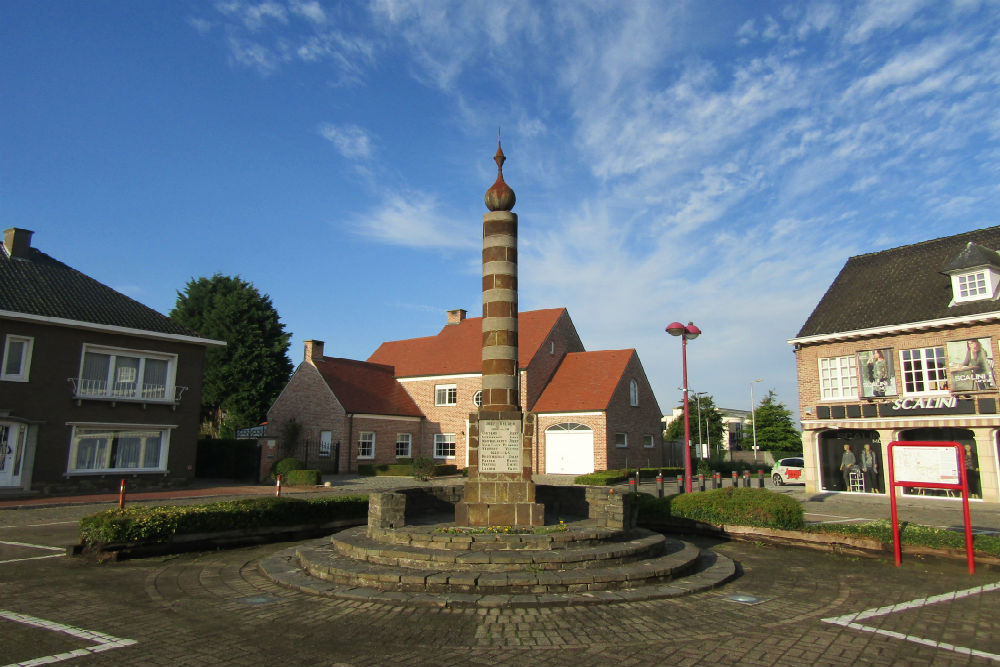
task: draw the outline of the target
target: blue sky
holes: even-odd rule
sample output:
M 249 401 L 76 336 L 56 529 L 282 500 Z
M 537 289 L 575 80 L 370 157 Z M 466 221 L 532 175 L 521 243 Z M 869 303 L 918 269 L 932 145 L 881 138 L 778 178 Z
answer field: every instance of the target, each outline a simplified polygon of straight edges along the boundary
M 323 339 L 328 355 L 364 359 L 384 340 L 433 335 L 453 307 L 480 314 L 479 256 L 483 194 L 494 180 L 497 127 L 502 127 L 506 179 L 518 195 L 521 310 L 566 306 L 588 350 L 636 347 L 664 412 L 680 400 L 680 343 L 663 331 L 669 322 L 693 320 L 705 333 L 689 345 L 689 384 L 727 407 L 749 409 L 749 380 L 762 378 L 755 395 L 773 387 L 789 408 L 798 405 L 794 360 L 789 344 L 848 256 L 1000 224 L 1000 4 L 980 1 L 768 2 L 508 2 L 380 0 L 372 3 L 119 1 L 4 0 L 0 16 L 0 223 L 35 230 L 34 246 L 164 313 L 191 277 L 238 273 L 270 296 L 292 337 L 291 360 L 301 362 L 304 339 Z

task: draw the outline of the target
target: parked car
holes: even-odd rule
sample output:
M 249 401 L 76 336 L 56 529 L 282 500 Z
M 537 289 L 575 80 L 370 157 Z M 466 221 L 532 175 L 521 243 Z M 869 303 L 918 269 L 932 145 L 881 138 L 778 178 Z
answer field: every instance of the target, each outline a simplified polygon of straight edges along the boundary
M 789 483 L 804 483 L 802 478 L 804 462 L 802 457 L 791 457 L 778 460 L 772 468 L 772 481 L 775 486 L 780 486 Z

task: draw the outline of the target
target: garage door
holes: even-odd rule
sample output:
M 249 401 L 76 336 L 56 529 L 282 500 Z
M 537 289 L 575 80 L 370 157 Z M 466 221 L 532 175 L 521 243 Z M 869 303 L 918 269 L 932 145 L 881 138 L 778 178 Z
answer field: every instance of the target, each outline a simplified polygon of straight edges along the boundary
M 588 427 L 575 423 L 565 423 L 552 426 L 545 430 L 546 473 L 553 474 L 570 474 L 579 475 L 594 472 L 594 442 L 593 431 Z

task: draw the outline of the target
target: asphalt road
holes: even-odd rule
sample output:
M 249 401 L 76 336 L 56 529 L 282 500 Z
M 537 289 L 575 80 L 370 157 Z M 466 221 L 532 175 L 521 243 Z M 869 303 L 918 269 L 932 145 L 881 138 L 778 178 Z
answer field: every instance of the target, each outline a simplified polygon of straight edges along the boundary
M 114 665 L 953 665 L 1000 665 L 1000 634 L 995 630 L 1000 604 L 1000 572 L 981 568 L 970 576 L 964 562 L 906 558 L 899 569 L 890 562 L 745 543 L 706 544 L 741 563 L 742 576 L 718 590 L 670 600 L 600 606 L 526 609 L 415 609 L 315 597 L 276 586 L 256 570 L 257 559 L 289 545 L 281 544 L 99 565 L 63 555 L 65 546 L 76 541 L 76 519 L 108 505 L 72 505 L 0 512 L 0 661 L 13 664 Z

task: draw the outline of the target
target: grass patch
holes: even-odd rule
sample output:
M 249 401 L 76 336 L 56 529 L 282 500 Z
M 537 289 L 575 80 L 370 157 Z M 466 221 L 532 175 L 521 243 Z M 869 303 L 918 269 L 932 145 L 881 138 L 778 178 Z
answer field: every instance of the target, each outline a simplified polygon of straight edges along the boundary
M 900 522 L 900 542 L 904 545 L 918 546 L 932 548 L 965 550 L 965 533 L 904 522 Z M 888 519 L 868 522 L 851 524 L 817 524 L 806 526 L 805 532 L 845 535 L 870 538 L 878 541 L 889 548 L 893 545 L 892 525 Z M 1000 558 L 1000 535 L 973 535 L 973 549 L 975 553 Z

